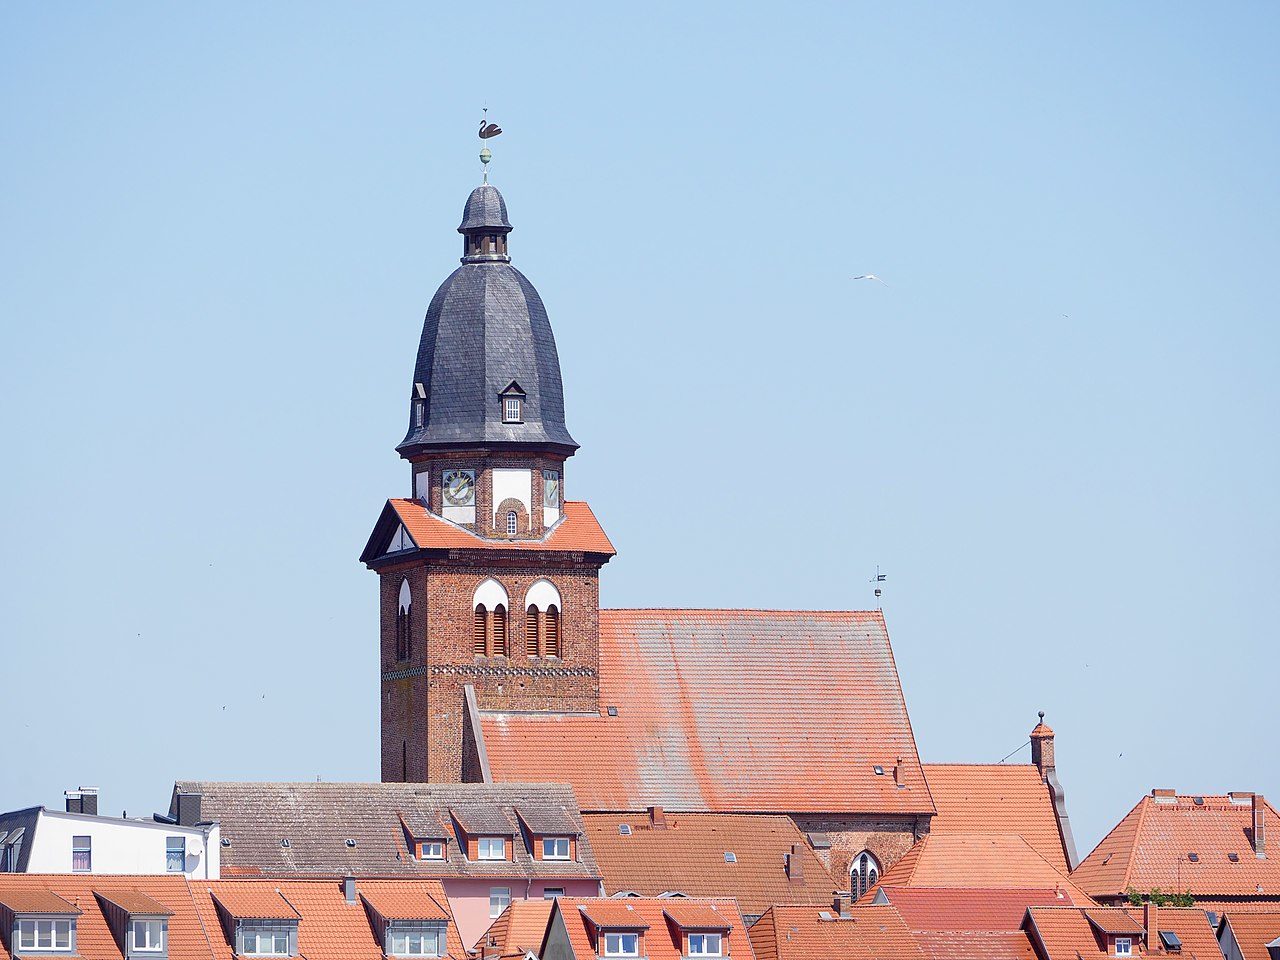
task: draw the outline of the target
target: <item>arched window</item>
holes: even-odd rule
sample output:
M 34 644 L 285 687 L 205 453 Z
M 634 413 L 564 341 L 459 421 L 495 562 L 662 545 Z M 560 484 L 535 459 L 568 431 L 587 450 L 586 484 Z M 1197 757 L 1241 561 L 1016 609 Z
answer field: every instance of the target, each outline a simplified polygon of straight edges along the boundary
M 863 897 L 878 881 L 880 873 L 880 865 L 874 856 L 868 851 L 862 851 L 852 862 L 850 875 L 851 879 L 851 897 L 855 902 Z
M 506 518 L 506 533 L 513 536 L 518 533 L 518 514 L 514 511 L 508 511 Z
M 526 652 L 529 657 L 539 656 L 539 610 L 536 605 L 530 604 L 526 612 L 525 636 Z
M 483 604 L 478 604 L 474 610 L 473 641 L 473 651 L 475 656 L 485 656 L 487 652 L 487 610 Z
M 545 648 L 547 657 L 562 657 L 560 630 L 560 619 L 559 608 L 554 604 L 549 606 L 546 612 Z
M 505 605 L 499 604 L 494 608 L 492 622 L 492 654 L 496 656 L 506 656 L 508 652 L 507 647 L 507 613 Z
M 409 659 L 411 653 L 412 617 L 412 603 L 411 592 L 407 579 L 403 579 L 399 593 L 396 617 L 396 660 L 401 661 Z

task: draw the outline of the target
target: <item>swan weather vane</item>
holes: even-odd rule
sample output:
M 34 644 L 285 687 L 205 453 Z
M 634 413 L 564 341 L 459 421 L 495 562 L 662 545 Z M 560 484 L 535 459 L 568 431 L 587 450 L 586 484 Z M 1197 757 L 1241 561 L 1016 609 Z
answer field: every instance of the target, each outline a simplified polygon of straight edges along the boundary
M 484 115 L 480 123 L 478 135 L 483 142 L 500 135 L 503 131 L 498 125 L 487 121 L 487 106 L 482 109 Z M 486 144 L 480 152 L 479 157 L 483 166 L 483 182 L 487 184 L 487 168 L 492 159 L 492 155 Z

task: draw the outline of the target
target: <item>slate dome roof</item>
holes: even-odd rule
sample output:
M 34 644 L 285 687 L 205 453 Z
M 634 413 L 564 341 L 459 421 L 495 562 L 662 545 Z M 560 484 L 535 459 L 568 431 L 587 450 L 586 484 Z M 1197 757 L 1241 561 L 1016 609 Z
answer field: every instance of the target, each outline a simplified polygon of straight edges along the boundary
M 481 445 L 527 445 L 571 454 L 578 447 L 565 426 L 563 391 L 557 350 L 547 313 L 539 294 L 528 279 L 503 258 L 477 261 L 468 258 L 440 285 L 426 313 L 413 379 L 426 393 L 421 427 L 411 401 L 409 431 L 397 450 L 405 457 L 429 450 Z M 497 189 L 487 184 L 477 187 L 468 198 L 459 232 L 510 230 L 505 202 Z M 514 383 L 524 394 L 522 423 L 502 423 L 500 394 Z

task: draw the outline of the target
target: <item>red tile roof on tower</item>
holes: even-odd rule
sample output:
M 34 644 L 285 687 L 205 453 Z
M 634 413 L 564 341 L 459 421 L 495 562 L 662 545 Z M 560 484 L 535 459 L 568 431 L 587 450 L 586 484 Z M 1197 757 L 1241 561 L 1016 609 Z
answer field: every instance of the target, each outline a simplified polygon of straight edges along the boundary
M 650 898 L 607 899 L 557 898 L 554 911 L 563 922 L 576 960 L 596 960 L 603 952 L 603 944 L 597 943 L 601 930 L 643 930 L 644 943 L 641 955 L 650 960 L 685 960 L 683 931 L 688 929 L 705 930 L 705 914 L 713 910 L 724 919 L 722 952 L 726 960 L 754 960 L 746 925 L 734 901 L 723 899 L 702 900 Z M 678 920 L 669 919 L 669 911 L 690 911 L 696 909 L 698 926 L 691 928 L 681 928 Z M 557 923 L 557 916 L 552 916 L 552 925 Z
M 891 905 L 857 905 L 844 914 L 836 914 L 829 906 L 810 905 L 806 906 L 776 906 L 767 911 L 749 930 L 757 960 L 906 960 L 924 960 L 925 956 L 902 918 Z
M 924 764 L 924 770 L 937 811 L 930 825 L 930 834 L 1010 834 L 1020 836 L 1047 861 L 1064 874 L 1069 870 L 1050 791 L 1035 765 L 1011 764 Z
M 797 812 L 933 813 L 934 807 L 921 768 L 882 613 L 730 610 L 600 610 L 600 715 L 483 713 L 481 724 L 492 780 L 552 779 L 572 783 L 583 810 L 636 810 L 655 804 L 671 810 Z
M 665 828 L 657 829 L 650 814 L 583 814 L 586 830 L 609 895 L 628 890 L 647 897 L 675 891 L 693 897 L 734 897 L 746 915 L 759 915 L 772 904 L 826 902 L 837 886 L 792 819 L 782 815 L 694 813 L 665 814 Z M 726 852 L 734 853 L 734 862 L 727 861 Z M 630 832 L 624 835 L 619 828 L 625 825 Z M 795 861 L 788 868 L 794 847 Z
M 1189 908 L 1160 908 L 1150 944 L 1144 935 L 1142 911 L 1116 908 L 1034 907 L 1028 909 L 1026 929 L 1043 960 L 1089 960 L 1093 958 L 1114 957 L 1114 935 L 1130 938 L 1132 956 L 1179 956 L 1187 960 L 1219 960 L 1222 956 L 1204 910 Z M 1179 951 L 1166 951 L 1159 937 L 1160 930 L 1174 933 L 1182 945 Z
M 1072 879 L 1056 868 L 1019 836 L 990 834 L 930 834 L 917 843 L 880 878 L 879 887 L 1029 889 L 1062 889 L 1073 904 L 1090 904 L 1090 898 Z
M 614 555 L 615 550 L 587 503 L 578 501 L 565 501 L 563 516 L 541 539 L 493 539 L 483 538 L 460 526 L 429 512 L 420 501 L 405 499 L 393 499 L 388 502 L 419 549 L 462 549 L 581 552 Z
M 1274 899 L 1280 904 L 1280 839 L 1272 839 L 1266 846 L 1267 858 L 1258 858 L 1252 844 L 1252 794 L 1192 797 L 1160 791 L 1160 796 L 1145 796 L 1075 869 L 1071 878 L 1098 900 L 1121 900 L 1130 887 L 1145 893 L 1156 887 L 1167 892 L 1190 892 L 1200 907 L 1230 909 L 1231 898 Z M 1263 813 L 1274 837 L 1280 837 L 1280 819 L 1274 807 L 1263 801 Z
M 1280 940 L 1280 910 L 1274 911 L 1259 911 L 1229 912 L 1224 919 L 1224 946 L 1228 938 L 1234 941 L 1243 960 L 1273 960 L 1274 955 L 1268 950 L 1268 945 Z

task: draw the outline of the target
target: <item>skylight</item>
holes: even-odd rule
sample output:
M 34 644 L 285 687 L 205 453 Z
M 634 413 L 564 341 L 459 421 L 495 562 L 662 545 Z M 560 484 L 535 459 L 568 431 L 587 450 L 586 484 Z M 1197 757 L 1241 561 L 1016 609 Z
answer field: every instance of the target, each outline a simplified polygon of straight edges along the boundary
M 736 853 L 732 851 L 725 851 L 724 858 L 726 863 L 736 863 L 737 861 Z
M 628 836 L 632 834 L 632 830 L 631 825 L 624 823 L 618 825 L 619 835 Z

